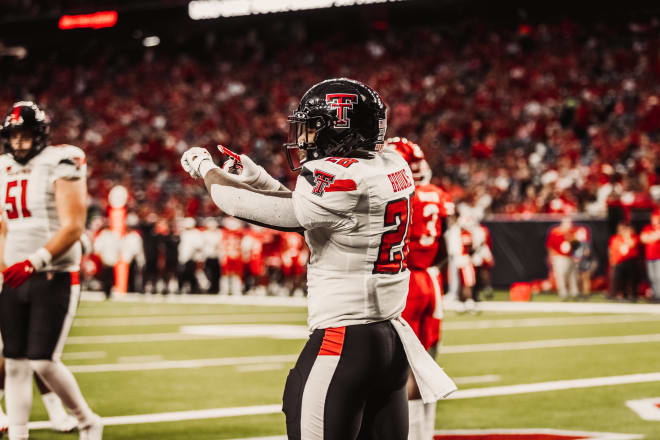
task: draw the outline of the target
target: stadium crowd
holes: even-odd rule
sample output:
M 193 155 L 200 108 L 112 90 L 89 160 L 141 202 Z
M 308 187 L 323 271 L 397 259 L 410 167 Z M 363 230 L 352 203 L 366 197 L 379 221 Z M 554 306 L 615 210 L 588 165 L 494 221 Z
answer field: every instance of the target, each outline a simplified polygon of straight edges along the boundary
M 660 73 L 660 36 L 658 23 L 579 24 L 567 21 L 555 24 L 522 25 L 514 28 L 468 21 L 447 27 L 418 27 L 372 30 L 359 37 L 338 33 L 312 43 L 303 25 L 249 31 L 239 37 L 207 35 L 206 46 L 197 52 L 152 50 L 121 54 L 110 48 L 87 51 L 84 62 L 26 60 L 17 61 L 0 92 L 0 107 L 8 108 L 17 98 L 34 97 L 53 117 L 52 141 L 80 145 L 88 154 L 91 174 L 88 187 L 102 213 L 109 188 L 118 182 L 131 189 L 130 207 L 144 219 L 150 212 L 169 219 L 186 216 L 203 217 L 216 213 L 214 207 L 199 196 L 201 190 L 178 170 L 178 157 L 188 146 L 225 144 L 266 164 L 272 175 L 288 184 L 294 181 L 279 150 L 287 132 L 286 117 L 304 87 L 330 75 L 354 77 L 380 90 L 389 105 L 389 134 L 412 138 L 425 148 L 437 182 L 460 199 L 494 213 L 574 213 L 604 214 L 608 202 L 639 206 L 651 205 L 659 197 L 658 174 L 660 103 L 657 78 Z
M 208 31 L 201 44 L 183 44 L 177 49 L 154 48 L 129 51 L 83 42 L 78 61 L 53 54 L 48 62 L 32 57 L 14 61 L 0 91 L 0 107 L 8 108 L 17 99 L 34 98 L 52 117 L 52 142 L 79 145 L 88 155 L 92 217 L 106 213 L 108 191 L 118 183 L 130 189 L 128 211 L 138 215 L 143 235 L 167 233 L 178 239 L 177 219 L 218 216 L 217 208 L 180 169 L 178 157 L 190 146 L 201 145 L 213 150 L 217 143 L 249 155 L 282 182 L 292 187 L 295 180 L 280 150 L 287 133 L 287 116 L 307 86 L 329 76 L 353 77 L 379 89 L 389 106 L 388 135 L 405 136 L 421 144 L 433 169 L 434 181 L 454 196 L 460 211 L 479 221 L 487 213 L 525 216 L 540 213 L 605 215 L 609 207 L 651 209 L 660 198 L 660 89 L 660 23 L 653 18 L 645 22 L 586 23 L 572 22 L 500 25 L 473 19 L 447 25 L 395 27 L 376 21 L 369 30 L 356 34 L 334 32 L 319 39 L 302 23 L 278 23 L 232 36 Z

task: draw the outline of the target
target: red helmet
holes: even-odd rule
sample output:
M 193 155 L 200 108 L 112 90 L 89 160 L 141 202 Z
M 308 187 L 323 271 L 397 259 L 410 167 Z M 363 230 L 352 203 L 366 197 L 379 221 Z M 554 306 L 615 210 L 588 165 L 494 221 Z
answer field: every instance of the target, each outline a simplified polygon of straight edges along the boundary
M 405 138 L 394 137 L 386 140 L 385 145 L 392 148 L 404 158 L 408 164 L 413 174 L 416 185 L 424 184 L 430 182 L 431 171 L 427 161 L 425 159 L 422 149 L 415 143 Z

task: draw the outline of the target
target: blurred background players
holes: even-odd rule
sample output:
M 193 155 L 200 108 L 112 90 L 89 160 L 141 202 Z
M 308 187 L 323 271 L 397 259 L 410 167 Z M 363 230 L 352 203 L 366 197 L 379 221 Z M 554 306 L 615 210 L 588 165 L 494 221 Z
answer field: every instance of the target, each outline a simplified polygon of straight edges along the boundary
M 282 274 L 284 291 L 291 296 L 303 296 L 305 285 L 305 269 L 309 254 L 302 235 L 295 232 L 281 232 L 281 260 L 282 264 L 281 268 Z
M 655 209 L 651 215 L 651 222 L 642 229 L 640 238 L 644 246 L 644 252 L 648 277 L 652 288 L 652 301 L 656 302 L 660 302 L 660 210 Z
M 566 300 L 570 298 L 577 298 L 578 294 L 578 279 L 577 262 L 574 257 L 574 253 L 579 243 L 575 235 L 576 230 L 570 217 L 565 217 L 558 226 L 553 227 L 549 232 L 546 244 L 550 261 L 550 265 L 556 282 L 557 289 L 559 296 L 562 300 Z
M 115 268 L 120 258 L 122 251 L 122 240 L 118 233 L 107 226 L 107 223 L 104 219 L 104 227 L 100 230 L 94 240 L 93 246 L 95 254 L 99 257 L 101 265 L 99 276 L 101 281 L 102 289 L 105 295 L 106 299 L 110 299 L 115 280 Z
M 638 294 L 638 286 L 640 279 L 638 264 L 639 262 L 639 238 L 631 226 L 622 222 L 617 227 L 617 232 L 610 238 L 609 245 L 610 275 L 610 282 L 609 299 L 616 299 L 621 292 L 623 299 L 636 303 Z
M 201 291 L 197 271 L 198 267 L 204 259 L 204 253 L 205 245 L 202 232 L 196 228 L 196 222 L 194 218 L 186 217 L 181 223 L 182 229 L 178 246 L 178 259 L 179 265 L 178 286 L 179 284 L 178 293 L 200 293 Z
M 223 239 L 222 244 L 221 265 L 222 275 L 220 283 L 220 293 L 224 295 L 242 295 L 243 288 L 244 259 L 242 242 L 244 234 L 241 221 L 232 217 L 227 217 L 223 220 L 222 235 Z
M 426 350 L 435 358 L 441 335 L 441 322 L 443 316 L 441 287 L 443 283 L 438 265 L 447 254 L 442 232 L 446 225 L 446 219 L 449 214 L 453 214 L 454 206 L 449 195 L 437 186 L 430 183 L 431 171 L 424 157 L 424 153 L 418 145 L 404 138 L 395 137 L 386 140 L 386 148 L 391 148 L 398 152 L 408 163 L 412 172 L 415 185 L 415 193 L 412 199 L 412 221 L 410 225 L 407 264 L 411 274 L 406 306 L 402 315 L 415 332 Z M 410 373 L 407 388 L 409 403 L 409 440 L 431 440 L 434 432 L 436 403 L 423 404 L 414 376 Z
M 219 293 L 220 271 L 220 257 L 222 242 L 222 233 L 219 229 L 219 222 L 214 218 L 208 218 L 205 222 L 205 229 L 202 233 L 203 245 L 204 269 L 209 285 L 207 292 L 215 294 Z
M 577 261 L 578 280 L 580 292 L 580 297 L 583 299 L 588 299 L 592 291 L 592 278 L 595 274 L 599 266 L 598 261 L 592 247 L 591 240 L 588 239 L 584 241 L 581 241 L 575 252 L 575 257 Z
M 129 265 L 129 273 L 127 289 L 128 292 L 144 292 L 144 279 L 143 275 L 145 266 L 145 260 L 144 243 L 141 234 L 138 229 L 139 223 L 139 217 L 134 213 L 128 213 L 126 220 L 126 232 L 121 241 L 121 259 Z
M 458 299 L 459 303 L 458 313 L 466 312 L 477 313 L 478 309 L 474 296 L 474 288 L 476 284 L 476 271 L 472 260 L 473 248 L 472 236 L 467 226 L 467 222 L 464 217 L 448 215 L 447 230 L 444 234 L 449 262 L 449 267 L 448 274 L 450 287 L 454 289 L 452 293 L 452 297 Z
M 473 252 L 472 255 L 472 262 L 475 269 L 476 279 L 476 284 L 474 290 L 474 297 L 476 301 L 479 297 L 481 292 L 484 292 L 486 299 L 492 299 L 494 295 L 493 292 L 491 273 L 494 267 L 495 263 L 494 257 L 492 251 L 492 242 L 490 232 L 485 226 L 481 224 L 474 218 L 470 217 L 467 222 L 466 228 L 469 232 L 472 239 Z
M 6 154 L 0 157 L 0 166 L 4 171 L 0 178 L 0 201 L 3 208 L 0 239 L 0 264 L 4 281 L 0 298 L 0 323 L 5 361 L 5 386 L 10 440 L 25 440 L 29 437 L 28 424 L 32 403 L 32 372 L 36 372 L 77 418 L 81 440 L 101 440 L 103 427 L 101 420 L 88 406 L 73 375 L 60 360 L 65 341 L 73 321 L 80 293 L 79 273 L 82 247 L 79 241 L 84 230 L 86 215 L 86 158 L 82 150 L 73 146 L 48 146 L 48 123 L 45 113 L 32 102 L 22 101 L 14 104 L 1 129 Z
M 158 249 L 157 260 L 158 271 L 156 275 L 156 291 L 163 293 L 167 293 L 176 292 L 179 285 L 178 280 L 180 268 L 179 257 L 179 244 L 180 238 L 172 222 L 163 219 L 156 221 L 155 230 Z

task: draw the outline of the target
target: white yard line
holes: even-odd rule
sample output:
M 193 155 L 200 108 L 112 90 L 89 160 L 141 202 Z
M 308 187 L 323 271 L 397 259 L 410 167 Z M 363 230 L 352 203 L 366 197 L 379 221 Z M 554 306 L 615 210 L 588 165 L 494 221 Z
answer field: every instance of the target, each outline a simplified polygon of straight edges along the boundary
M 291 354 L 289 355 L 255 356 L 247 357 L 234 357 L 203 359 L 189 360 L 180 360 L 158 361 L 126 363 L 97 364 L 93 365 L 69 365 L 68 368 L 75 373 L 86 373 L 151 370 L 196 368 L 226 366 L 240 366 L 253 364 L 272 363 L 290 363 L 296 361 L 298 354 Z
M 65 352 L 61 355 L 63 360 L 76 360 L 97 359 L 101 359 L 107 356 L 106 352 L 102 351 L 91 351 L 87 352 Z
M 607 337 L 561 339 L 504 343 L 480 344 L 445 346 L 441 347 L 441 354 L 473 353 L 480 352 L 518 350 L 582 346 L 656 342 L 660 342 L 660 334 L 642 335 Z M 140 370 L 172 369 L 254 364 L 266 362 L 283 362 L 294 361 L 297 357 L 296 353 L 288 355 L 259 356 L 245 357 L 217 358 L 187 360 L 141 362 L 121 364 L 73 365 L 69 367 L 75 372 L 135 371 Z
M 118 363 L 127 364 L 141 363 L 154 362 L 159 362 L 163 360 L 163 355 L 141 355 L 139 356 L 123 356 L 117 358 Z
M 641 383 L 660 382 L 660 372 L 653 373 L 565 380 L 505 386 L 477 388 L 457 391 L 447 398 L 451 400 L 513 395 L 551 391 Z M 104 417 L 104 422 L 107 426 L 131 424 L 153 423 L 203 419 L 279 413 L 281 409 L 281 404 L 251 406 L 247 407 L 221 408 L 191 411 L 172 412 L 114 417 Z M 617 437 L 612 434 L 608 437 L 609 433 L 602 433 L 606 436 L 594 437 L 600 440 L 617 440 L 640 438 L 638 437 Z M 41 429 L 50 427 L 50 422 L 30 422 L 30 429 Z
M 306 314 L 307 310 L 295 307 L 285 307 L 277 309 L 271 308 L 257 308 L 253 306 L 247 306 L 236 310 L 225 308 L 223 304 L 219 304 L 220 307 L 216 308 L 208 307 L 208 304 L 190 305 L 194 308 L 182 308 L 180 304 L 141 304 L 131 305 L 127 307 L 114 307 L 110 308 L 100 307 L 96 304 L 83 303 L 75 317 L 82 318 L 104 318 L 138 316 L 180 316 L 203 315 L 224 315 L 228 316 L 241 315 L 264 315 L 286 313 L 297 313 Z
M 448 345 L 440 347 L 440 354 L 472 353 L 496 351 L 522 350 L 546 348 L 554 348 L 584 346 L 620 344 L 645 343 L 655 343 L 660 342 L 660 334 L 648 334 L 644 335 L 606 336 L 601 337 L 573 338 L 512 342 L 459 345 Z
M 257 314 L 244 314 L 230 315 L 226 314 L 200 315 L 158 316 L 134 317 L 88 318 L 76 318 L 74 321 L 74 327 L 100 327 L 123 326 L 140 326 L 194 324 L 223 322 L 230 323 L 269 321 L 276 322 L 299 321 L 306 321 L 307 317 L 305 313 L 272 313 L 267 315 Z
M 251 372 L 255 372 L 268 371 L 279 370 L 290 367 L 290 365 L 279 363 L 270 364 L 266 363 L 267 364 L 248 365 L 236 366 L 235 369 L 238 372 L 242 372 L 246 373 Z
M 186 334 L 213 336 L 228 338 L 244 338 L 261 337 L 281 339 L 308 339 L 309 333 L 307 326 L 297 325 L 265 324 L 243 324 L 241 325 L 198 325 L 184 326 L 180 327 L 180 332 Z
M 112 302 L 128 303 L 151 304 L 218 304 L 241 305 L 264 306 L 307 307 L 307 299 L 300 297 L 281 297 L 269 296 L 265 297 L 257 296 L 233 296 L 202 294 L 186 295 L 179 294 L 159 295 L 147 295 L 131 293 L 121 296 L 113 296 Z M 88 291 L 82 293 L 82 301 L 104 302 L 105 298 L 102 292 Z
M 600 316 L 566 317 L 548 318 L 536 318 L 489 320 L 463 321 L 456 322 L 452 321 L 443 323 L 443 330 L 472 330 L 498 328 L 542 327 L 547 326 L 595 325 L 639 322 L 656 322 L 660 323 L 660 316 L 652 315 L 634 315 L 630 316 L 608 315 L 602 315 Z
M 660 314 L 660 304 L 607 303 L 589 302 L 578 303 L 564 302 L 525 302 L 494 301 L 490 302 L 480 302 L 479 307 L 481 311 L 507 312 L 560 313 L 569 313 L 592 314 L 604 313 L 609 314 Z M 443 307 L 447 310 L 460 310 L 458 302 L 454 301 L 446 301 Z
M 441 355 L 498 351 L 508 351 L 549 348 L 638 343 L 655 343 L 660 342 L 660 334 L 652 334 L 648 335 L 636 335 L 605 337 L 577 338 L 484 344 L 454 345 L 443 346 L 440 350 Z M 284 355 L 214 358 L 186 360 L 178 360 L 108 364 L 82 365 L 70 365 L 69 368 L 74 372 L 84 373 L 114 371 L 126 371 L 194 368 L 268 363 L 291 362 L 297 359 L 297 354 Z
M 454 377 L 452 378 L 456 384 L 467 384 L 480 383 L 497 382 L 501 380 L 501 376 L 497 375 L 483 375 L 481 376 L 476 376 Z
M 660 421 L 660 397 L 646 399 L 630 400 L 625 402 L 626 406 L 635 412 L 638 416 L 644 420 L 651 421 Z
M 582 303 L 560 302 L 524 302 L 492 301 L 490 302 L 482 302 L 478 305 L 484 311 L 513 312 L 558 313 L 573 313 L 594 314 L 598 313 L 627 314 L 660 314 L 660 304 L 639 304 L 586 302 Z M 113 298 L 113 301 L 125 303 L 163 304 L 219 304 L 267 306 L 307 307 L 307 299 L 298 297 L 225 296 L 221 295 L 170 295 L 164 296 L 154 295 L 128 294 L 124 296 Z M 96 301 L 104 300 L 101 292 L 83 292 L 83 300 Z M 457 302 L 445 301 L 445 308 L 449 310 L 456 310 L 458 306 Z
M 193 313 L 179 314 L 155 313 L 149 315 L 143 313 L 128 317 L 109 317 L 77 316 L 73 325 L 80 327 L 135 326 L 164 325 L 198 324 L 209 323 L 257 323 L 267 321 L 273 322 L 292 321 L 305 321 L 307 317 L 306 313 L 231 313 L 197 314 Z M 499 319 L 464 321 L 455 322 L 451 321 L 443 323 L 443 328 L 447 330 L 472 330 L 498 328 L 508 328 L 583 325 L 592 325 L 613 324 L 637 322 L 660 322 L 660 316 L 654 315 L 603 315 L 601 316 L 543 318 Z
M 273 404 L 271 405 L 263 405 L 243 407 L 223 408 L 219 408 L 200 410 L 173 412 L 158 413 L 137 415 L 109 417 L 103 417 L 104 426 L 111 426 L 152 423 L 169 422 L 191 420 L 210 419 L 251 415 L 268 414 L 272 414 L 281 412 L 281 404 Z M 51 425 L 49 421 L 29 422 L 29 429 L 43 429 L 50 428 Z
M 89 336 L 71 336 L 67 338 L 66 345 L 97 344 L 132 343 L 139 342 L 179 341 L 214 339 L 219 339 L 219 336 L 176 333 L 148 333 L 144 334 L 105 335 Z
M 660 337 L 660 333 L 644 335 L 604 336 L 599 337 L 575 338 L 498 343 L 459 345 L 450 345 L 443 347 L 444 352 L 449 353 L 491 351 L 501 349 L 507 349 L 514 350 L 519 349 L 544 348 L 558 346 L 575 346 L 595 344 L 657 342 Z M 197 325 L 180 327 L 180 331 L 184 334 L 223 338 L 252 338 L 257 337 L 281 339 L 307 339 L 309 333 L 306 326 L 267 324 L 245 324 L 243 325 Z
M 597 387 L 617 385 L 656 382 L 660 382 L 660 372 L 651 373 L 613 376 L 566 380 L 514 385 L 493 387 L 489 387 L 459 390 L 447 397 L 452 400 L 485 397 L 503 396 L 541 392 Z

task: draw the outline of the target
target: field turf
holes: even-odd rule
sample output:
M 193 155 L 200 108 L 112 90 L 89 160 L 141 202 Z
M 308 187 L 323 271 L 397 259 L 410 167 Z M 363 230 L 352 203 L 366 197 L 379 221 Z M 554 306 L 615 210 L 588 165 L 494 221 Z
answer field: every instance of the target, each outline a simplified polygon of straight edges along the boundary
M 278 409 L 286 376 L 303 344 L 306 309 L 302 307 L 211 304 L 191 304 L 164 302 L 82 301 L 63 359 L 72 368 L 91 407 L 103 417 L 109 417 L 104 439 L 215 440 L 276 436 L 285 434 L 284 416 Z M 515 385 L 660 372 L 660 314 L 605 314 L 484 311 L 476 316 L 446 311 L 443 348 L 437 358 L 448 374 L 456 379 L 461 391 Z M 624 403 L 632 399 L 660 398 L 660 379 L 646 382 L 589 387 L 580 386 L 537 392 L 493 396 L 449 399 L 437 404 L 437 430 L 542 428 L 638 434 L 649 440 L 660 439 L 660 421 L 644 421 Z M 58 434 L 46 429 L 32 429 L 31 439 L 77 439 L 77 433 Z M 31 420 L 42 421 L 47 417 L 36 390 Z M 235 330 L 257 330 L 257 335 L 235 335 Z M 280 329 L 299 329 L 289 337 L 280 335 Z M 214 414 L 190 413 L 183 412 L 218 409 Z M 152 414 L 152 419 L 123 417 Z M 579 344 L 570 343 L 583 338 L 594 338 Z M 226 408 L 240 408 L 234 416 Z M 204 326 L 204 335 L 198 335 L 199 326 Z M 262 325 L 276 326 L 263 331 Z

